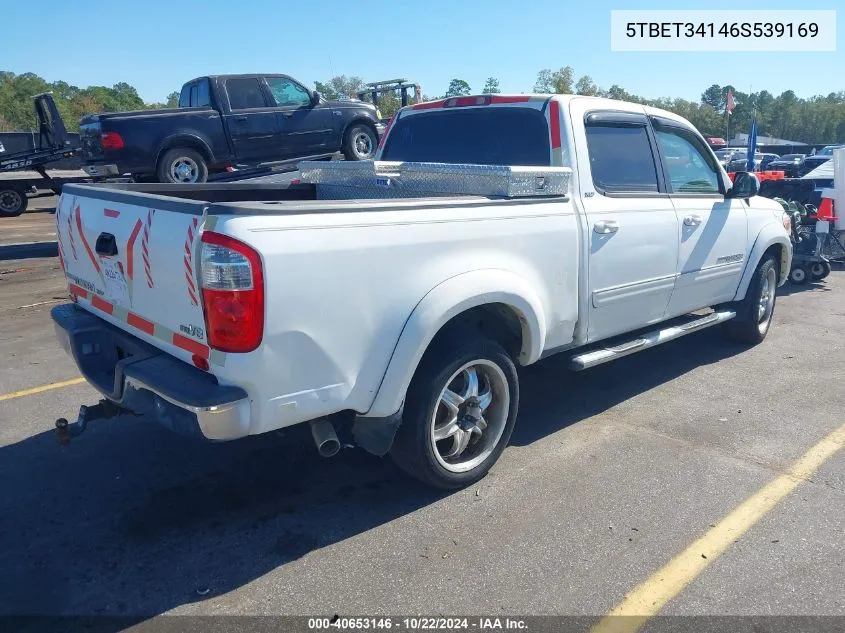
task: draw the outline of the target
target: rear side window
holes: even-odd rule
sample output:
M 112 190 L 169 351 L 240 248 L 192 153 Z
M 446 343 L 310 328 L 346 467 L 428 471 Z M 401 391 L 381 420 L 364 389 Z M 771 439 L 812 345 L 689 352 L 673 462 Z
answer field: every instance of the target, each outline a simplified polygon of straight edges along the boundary
M 231 110 L 237 110 L 263 108 L 267 106 L 264 94 L 261 89 L 260 81 L 256 78 L 238 78 L 226 80 L 226 89 L 228 96 Z
M 609 124 L 587 125 L 586 132 L 589 156 L 593 182 L 597 190 L 603 193 L 649 193 L 658 191 L 657 173 L 653 155 L 645 126 L 625 126 Z
M 202 80 L 197 84 L 197 100 L 194 105 L 201 107 L 211 107 L 211 100 L 209 84 L 208 79 Z
M 387 139 L 381 158 L 388 161 L 431 162 L 497 165 L 547 166 L 551 164 L 548 126 L 545 117 L 539 110 L 516 107 L 491 107 L 443 109 L 402 117 L 395 123 Z
M 187 84 L 181 89 L 179 104 L 179 108 L 194 107 L 211 107 L 211 101 L 208 81 L 206 78 L 195 83 Z

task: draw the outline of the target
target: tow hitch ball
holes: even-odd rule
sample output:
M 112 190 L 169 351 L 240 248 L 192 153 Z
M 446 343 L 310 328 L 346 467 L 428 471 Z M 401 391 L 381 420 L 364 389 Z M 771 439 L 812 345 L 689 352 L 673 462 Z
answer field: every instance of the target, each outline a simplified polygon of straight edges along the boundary
M 97 419 L 106 419 L 117 416 L 124 412 L 122 408 L 108 400 L 101 400 L 97 405 L 89 406 L 81 406 L 77 421 L 73 423 L 69 423 L 67 419 L 63 418 L 57 419 L 55 424 L 57 440 L 60 445 L 65 446 L 69 444 L 71 439 L 80 435 L 86 430 L 89 421 Z

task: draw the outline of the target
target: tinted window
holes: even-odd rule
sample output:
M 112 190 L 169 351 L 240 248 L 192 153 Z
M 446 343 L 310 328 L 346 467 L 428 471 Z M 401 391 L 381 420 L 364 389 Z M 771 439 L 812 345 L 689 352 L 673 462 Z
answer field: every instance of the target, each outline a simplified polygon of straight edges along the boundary
M 198 89 L 196 84 L 191 86 L 190 93 L 190 106 L 194 108 L 197 104 L 197 99 Z
M 661 129 L 656 129 L 656 135 L 669 177 L 669 191 L 679 193 L 720 193 L 719 182 L 719 174 L 716 168 L 712 163 L 709 156 L 703 152 L 692 133 L 675 128 L 668 127 Z
M 236 79 L 229 79 L 225 82 L 231 110 L 235 110 L 261 108 L 266 107 L 265 99 L 259 80 L 255 78 L 240 78 Z
M 401 117 L 392 128 L 382 154 L 382 160 L 395 161 L 432 162 L 499 165 L 546 166 L 551 165 L 548 126 L 544 116 L 539 110 L 517 107 L 480 107 L 438 110 Z
M 657 192 L 658 188 L 655 164 L 645 126 L 588 125 L 586 129 L 591 170 L 594 185 L 599 191 L 611 193 L 630 192 Z
M 302 107 L 311 104 L 311 97 L 307 90 L 289 79 L 276 77 L 278 78 L 268 78 L 267 81 L 277 106 L 281 107 L 286 106 Z
M 186 85 L 181 89 L 179 103 L 179 107 L 190 107 L 190 85 Z
M 197 100 L 195 105 L 201 107 L 212 107 L 208 80 L 201 80 L 197 85 L 198 91 Z

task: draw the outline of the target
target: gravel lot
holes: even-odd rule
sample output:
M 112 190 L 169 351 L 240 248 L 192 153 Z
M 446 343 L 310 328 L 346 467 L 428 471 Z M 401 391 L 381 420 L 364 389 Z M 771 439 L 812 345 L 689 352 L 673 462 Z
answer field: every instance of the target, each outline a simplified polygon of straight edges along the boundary
M 821 284 L 781 289 L 772 331 L 763 345 L 747 350 L 728 343 L 712 329 L 580 374 L 568 373 L 565 358 L 555 357 L 523 371 L 522 409 L 512 443 L 490 475 L 473 488 L 450 494 L 431 491 L 403 477 L 390 463 L 351 449 L 330 460 L 320 459 L 300 430 L 223 444 L 198 444 L 171 434 L 145 419 L 129 418 L 97 423 L 65 449 L 56 444 L 52 429 L 56 417 L 75 418 L 79 405 L 96 403 L 95 390 L 82 383 L 0 401 L 0 570 L 0 613 L 129 615 L 184 614 L 556 614 L 602 616 L 638 585 L 843 423 L 845 272 L 840 268 Z M 845 451 L 839 450 L 668 603 L 661 613 L 684 615 L 845 615 Z M 78 377 L 75 367 L 55 342 L 48 310 L 66 294 L 56 259 L 36 249 L 14 250 L 10 242 L 52 241 L 52 213 L 34 212 L 15 220 L 0 220 L 0 353 L 6 360 L 0 379 L 0 395 Z

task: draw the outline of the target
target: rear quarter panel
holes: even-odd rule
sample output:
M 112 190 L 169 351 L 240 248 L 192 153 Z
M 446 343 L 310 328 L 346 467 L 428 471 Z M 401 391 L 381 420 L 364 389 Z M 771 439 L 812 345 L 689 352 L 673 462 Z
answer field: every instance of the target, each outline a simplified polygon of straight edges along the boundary
M 155 171 L 157 159 L 162 151 L 168 147 L 178 146 L 181 139 L 182 145 L 202 145 L 205 149 L 204 153 L 213 164 L 227 159 L 230 155 L 229 145 L 220 114 L 216 111 L 208 108 L 183 108 L 140 116 L 107 118 L 101 121 L 103 132 L 114 131 L 121 135 L 125 144 L 123 149 L 104 152 L 102 159 L 106 161 L 116 161 L 124 165 L 130 166 L 133 172 L 142 173 L 151 173 Z
M 467 272 L 479 270 L 506 271 L 525 280 L 540 299 L 546 321 L 546 346 L 570 341 L 575 320 L 578 255 L 574 210 L 570 202 L 538 201 L 527 204 L 483 205 L 462 208 L 447 204 L 418 208 L 316 214 L 216 216 L 214 229 L 250 244 L 262 255 L 265 271 L 266 295 L 265 332 L 261 347 L 250 354 L 228 354 L 225 367 L 215 369 L 224 381 L 237 384 L 259 397 L 261 428 L 253 428 L 253 434 L 347 408 L 365 414 L 372 405 L 406 321 L 426 294 L 444 281 Z M 396 201 L 395 208 L 408 204 Z

